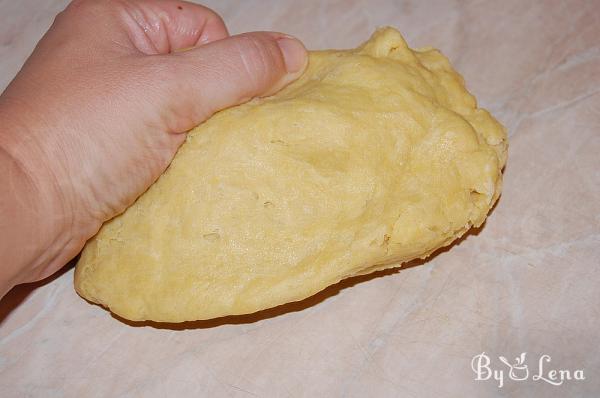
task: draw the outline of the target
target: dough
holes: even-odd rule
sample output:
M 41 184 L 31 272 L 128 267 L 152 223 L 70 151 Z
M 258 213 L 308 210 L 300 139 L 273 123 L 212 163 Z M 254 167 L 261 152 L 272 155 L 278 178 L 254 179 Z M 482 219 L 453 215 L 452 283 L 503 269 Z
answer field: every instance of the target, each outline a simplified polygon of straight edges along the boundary
M 77 293 L 127 319 L 178 322 L 249 313 L 305 298 L 342 279 L 399 265 L 414 258 L 424 258 L 439 248 L 450 244 L 473 226 L 480 226 L 500 193 L 501 171 L 506 159 L 507 143 L 504 129 L 487 111 L 477 107 L 475 98 L 466 91 L 463 81 L 440 52 L 434 49 L 410 50 L 397 30 L 386 28 L 376 31 L 370 40 L 355 50 L 311 52 L 308 71 L 299 80 L 276 95 L 222 111 L 192 131 L 164 175 L 123 214 L 106 223 L 87 244 L 76 267 L 75 282 Z

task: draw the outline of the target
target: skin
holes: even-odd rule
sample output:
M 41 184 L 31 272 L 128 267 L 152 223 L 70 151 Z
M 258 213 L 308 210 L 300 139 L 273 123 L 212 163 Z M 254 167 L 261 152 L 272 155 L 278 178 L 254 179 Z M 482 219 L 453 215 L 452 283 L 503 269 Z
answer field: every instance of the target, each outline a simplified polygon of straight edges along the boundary
M 221 18 L 211 10 L 202 6 L 173 0 L 75 0 L 60 14 L 19 73 L 0 97 L 0 298 L 16 284 L 40 280 L 51 275 L 79 253 L 86 241 L 98 231 L 102 223 L 122 212 L 161 175 L 186 137 L 186 132 L 220 110 L 246 101 L 254 97 L 271 95 L 300 76 L 307 65 L 306 50 L 298 40 L 280 33 L 258 32 L 230 36 Z

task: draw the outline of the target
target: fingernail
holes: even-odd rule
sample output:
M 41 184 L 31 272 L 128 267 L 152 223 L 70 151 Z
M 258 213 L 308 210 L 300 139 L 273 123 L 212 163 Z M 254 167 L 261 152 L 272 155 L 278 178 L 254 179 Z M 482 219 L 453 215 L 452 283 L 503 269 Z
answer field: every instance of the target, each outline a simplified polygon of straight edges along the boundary
M 288 36 L 285 36 L 277 40 L 277 41 L 283 55 L 287 73 L 297 73 L 305 68 L 307 61 L 307 53 L 305 48 L 298 40 Z
M 197 47 L 191 46 L 193 47 L 187 47 L 179 49 L 176 49 L 172 52 L 177 53 L 186 52 L 192 50 L 196 48 Z

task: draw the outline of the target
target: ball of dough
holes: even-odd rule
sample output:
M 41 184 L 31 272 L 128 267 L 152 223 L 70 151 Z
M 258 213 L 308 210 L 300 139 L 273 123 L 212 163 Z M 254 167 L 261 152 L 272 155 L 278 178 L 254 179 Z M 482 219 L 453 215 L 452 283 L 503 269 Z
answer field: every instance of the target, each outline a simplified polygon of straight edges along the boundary
M 77 293 L 127 319 L 178 322 L 249 313 L 305 298 L 345 278 L 399 265 L 414 258 L 424 258 L 439 248 L 450 244 L 473 226 L 480 226 L 500 193 L 501 171 L 506 159 L 506 130 L 486 111 L 477 107 L 475 98 L 467 92 L 462 79 L 440 52 L 434 49 L 411 50 L 397 30 L 386 28 L 376 31 L 370 40 L 355 50 L 311 52 L 308 70 L 299 80 L 273 96 L 222 111 L 189 133 L 186 141 L 165 173 L 126 212 L 104 224 L 98 234 L 87 243 L 75 271 Z

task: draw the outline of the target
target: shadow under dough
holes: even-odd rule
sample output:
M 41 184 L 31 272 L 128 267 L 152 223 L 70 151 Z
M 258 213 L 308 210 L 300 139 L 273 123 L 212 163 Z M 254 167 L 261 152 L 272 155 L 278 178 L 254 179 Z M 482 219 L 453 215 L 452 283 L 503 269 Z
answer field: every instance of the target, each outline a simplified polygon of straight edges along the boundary
M 60 270 L 48 277 L 39 281 L 21 284 L 14 287 L 2 298 L 0 300 L 0 327 L 1 327 L 6 318 L 19 306 L 23 303 L 30 294 L 38 288 L 46 285 L 57 279 L 76 265 L 79 255 L 63 266 Z
M 439 249 L 425 260 L 414 260 L 397 267 L 358 276 L 347 278 L 303 300 L 284 304 L 250 314 L 226 316 L 207 320 L 189 321 L 178 323 L 174 323 L 147 321 L 130 321 L 111 312 L 112 317 L 123 323 L 133 327 L 152 327 L 158 329 L 183 330 L 192 329 L 203 329 L 216 327 L 224 325 L 248 324 L 290 313 L 304 310 L 338 294 L 342 290 L 367 281 L 398 273 L 402 270 L 422 265 L 441 254 L 460 244 L 470 236 L 479 234 L 485 224 L 478 228 L 472 228 L 460 238 L 455 241 L 450 245 Z M 45 279 L 40 281 L 16 286 L 0 300 L 0 327 L 8 315 L 14 310 L 36 289 L 54 281 L 70 269 L 76 265 L 79 255 L 56 273 Z M 492 213 L 497 205 L 498 200 L 487 215 Z M 91 305 L 99 305 L 88 301 Z

